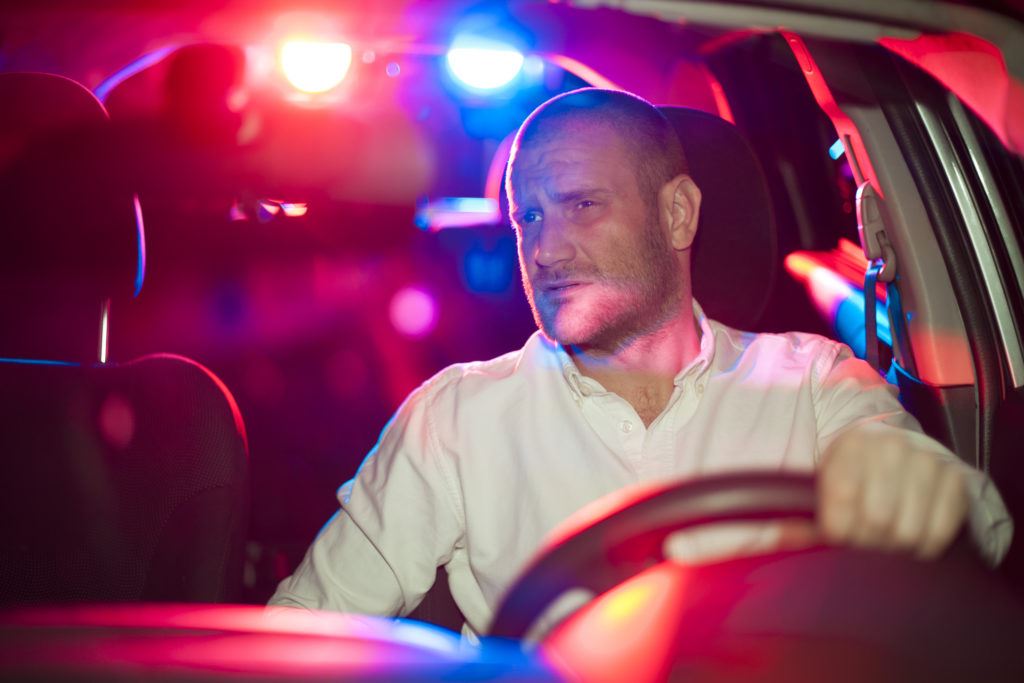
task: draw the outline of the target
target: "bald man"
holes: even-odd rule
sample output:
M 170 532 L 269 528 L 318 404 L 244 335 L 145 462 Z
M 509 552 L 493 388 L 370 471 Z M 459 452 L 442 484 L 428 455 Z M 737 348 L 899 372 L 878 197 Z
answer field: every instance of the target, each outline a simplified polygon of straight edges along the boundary
M 558 96 L 538 108 L 519 129 L 509 162 L 506 185 L 524 285 L 539 330 L 521 349 L 490 361 L 450 366 L 418 388 L 400 408 L 353 479 L 339 489 L 340 510 L 322 530 L 294 575 L 282 583 L 270 604 L 403 616 L 414 609 L 433 582 L 437 566 L 446 567 L 451 591 L 472 632 L 485 632 L 503 593 L 552 529 L 585 504 L 631 484 L 686 478 L 739 469 L 818 471 L 819 534 L 826 542 L 906 552 L 933 559 L 947 547 L 966 520 L 981 552 L 997 563 L 1008 549 L 1013 527 L 995 487 L 922 431 L 896 400 L 893 389 L 844 345 L 811 334 L 746 334 L 708 319 L 692 296 L 689 259 L 698 224 L 701 193 L 687 172 L 684 150 L 667 120 L 648 102 L 626 93 L 586 89 Z M 778 542 L 779 529 L 762 528 L 707 532 L 676 545 L 687 560 L 768 549 Z

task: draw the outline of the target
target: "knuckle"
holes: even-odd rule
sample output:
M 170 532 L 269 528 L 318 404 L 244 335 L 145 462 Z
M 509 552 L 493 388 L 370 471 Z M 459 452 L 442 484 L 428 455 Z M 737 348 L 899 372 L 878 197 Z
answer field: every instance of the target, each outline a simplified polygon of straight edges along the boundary
M 890 516 L 886 510 L 876 507 L 867 507 L 861 516 L 861 523 L 867 531 L 874 535 L 878 535 L 887 530 L 890 525 Z
M 901 548 L 912 548 L 917 546 L 923 541 L 920 530 L 914 528 L 906 525 L 902 525 L 896 527 L 893 531 L 891 539 L 894 547 Z
M 841 477 L 837 476 L 825 480 L 823 483 L 823 507 L 826 509 L 844 506 L 852 506 L 858 496 L 858 486 L 856 481 L 848 477 Z

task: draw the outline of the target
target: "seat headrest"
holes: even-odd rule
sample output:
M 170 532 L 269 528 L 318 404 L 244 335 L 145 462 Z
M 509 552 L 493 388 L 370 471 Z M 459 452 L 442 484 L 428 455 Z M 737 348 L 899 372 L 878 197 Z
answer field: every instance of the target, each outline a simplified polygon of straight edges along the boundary
M 755 329 L 767 305 L 777 272 L 778 252 L 774 213 L 764 173 L 750 145 L 734 125 L 716 116 L 699 110 L 682 107 L 660 106 L 660 110 L 674 126 L 688 160 L 691 176 L 702 192 L 701 214 L 691 265 L 694 295 L 709 317 L 740 329 Z
M 73 326 L 86 319 L 98 320 L 100 302 L 106 299 L 123 300 L 132 298 L 141 287 L 144 259 L 144 237 L 135 199 L 126 182 L 117 180 L 109 158 L 109 121 L 103 106 L 90 92 L 72 80 L 55 75 L 34 73 L 1 73 L 0 82 L 0 196 L 3 218 L 0 222 L 0 310 L 6 330 L 0 337 L 0 356 L 24 352 L 24 344 L 12 351 L 7 341 L 15 329 L 37 349 L 41 335 L 29 329 L 45 320 L 49 336 L 59 325 L 56 317 L 63 317 L 65 334 L 79 333 Z

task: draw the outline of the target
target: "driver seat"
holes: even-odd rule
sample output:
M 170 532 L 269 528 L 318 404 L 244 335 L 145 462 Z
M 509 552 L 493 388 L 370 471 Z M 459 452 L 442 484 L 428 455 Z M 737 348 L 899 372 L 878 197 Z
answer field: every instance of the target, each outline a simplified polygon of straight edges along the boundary
M 145 271 L 145 240 L 137 198 L 113 180 L 105 161 L 108 119 L 105 110 L 92 94 L 71 80 L 47 74 L 0 73 L 0 199 L 6 215 L 0 229 L 0 495 L 0 607 L 47 603 L 135 601 L 225 601 L 239 588 L 247 505 L 248 456 L 244 424 L 231 394 L 214 374 L 191 359 L 161 353 L 118 363 L 107 352 L 112 317 L 140 293 Z
M 768 305 L 777 275 L 779 261 L 775 215 L 764 172 L 752 148 L 738 128 L 716 115 L 692 108 L 677 106 L 658 106 L 661 112 L 675 128 L 688 162 L 690 175 L 702 192 L 699 226 L 693 249 L 692 274 L 694 296 L 708 316 L 731 327 L 744 330 L 756 330 Z

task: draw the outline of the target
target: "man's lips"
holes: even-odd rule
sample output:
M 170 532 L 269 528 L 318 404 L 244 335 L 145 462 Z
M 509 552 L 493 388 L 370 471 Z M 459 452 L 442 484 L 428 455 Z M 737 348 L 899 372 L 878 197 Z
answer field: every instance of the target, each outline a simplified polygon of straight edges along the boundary
M 568 296 L 588 286 L 590 283 L 580 280 L 564 280 L 551 283 L 547 283 L 541 286 L 541 291 L 545 296 L 557 298 Z
M 541 285 L 541 289 L 544 293 L 557 295 L 574 291 L 589 284 L 588 282 L 576 280 L 561 281 L 549 282 Z

